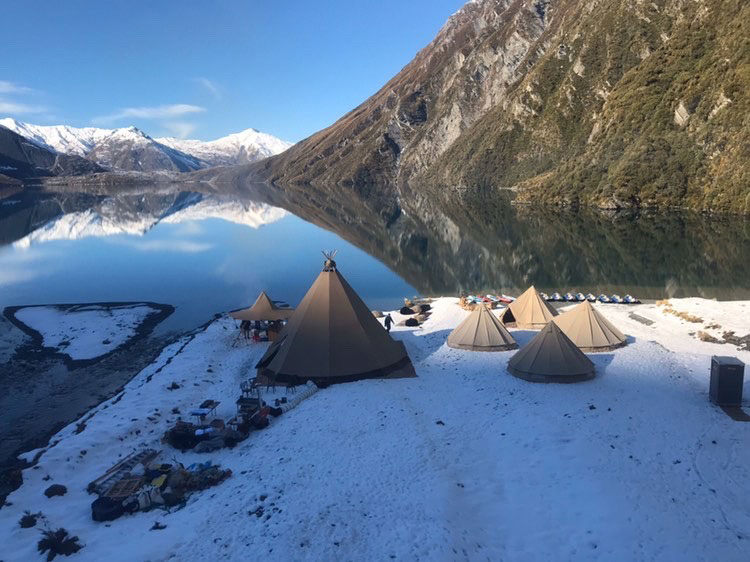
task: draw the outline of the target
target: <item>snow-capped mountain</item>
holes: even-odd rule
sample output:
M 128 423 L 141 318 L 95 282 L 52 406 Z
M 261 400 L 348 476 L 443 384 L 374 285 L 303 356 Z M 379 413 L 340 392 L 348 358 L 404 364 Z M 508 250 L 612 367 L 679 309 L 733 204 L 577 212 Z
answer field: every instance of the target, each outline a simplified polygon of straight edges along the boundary
M 0 125 L 23 137 L 39 147 L 54 153 L 83 157 L 110 170 L 151 172 L 156 171 L 186 172 L 219 165 L 238 165 L 256 161 L 279 153 L 289 148 L 292 144 L 251 128 L 210 142 L 169 138 L 155 139 L 134 127 L 107 129 L 90 127 L 78 128 L 64 125 L 56 126 L 42 126 L 21 122 L 11 118 L 0 119 Z
M 170 138 L 160 138 L 156 139 L 159 143 L 201 159 L 210 166 L 229 165 L 239 165 L 254 162 L 282 152 L 294 144 L 287 142 L 265 133 L 251 128 L 241 132 L 229 135 L 213 141 L 185 140 Z
M 59 126 L 40 126 L 18 121 L 12 118 L 0 119 L 0 125 L 9 129 L 42 147 L 52 151 L 64 154 L 71 154 L 84 157 L 93 149 L 96 144 L 112 134 L 115 130 L 90 127 L 84 128 L 77 128 L 63 125 Z
M 121 129 L 115 129 L 112 133 L 96 143 L 87 155 L 87 158 L 105 167 L 116 170 L 139 171 L 163 171 L 186 172 L 193 171 L 206 167 L 205 163 L 193 156 L 159 143 L 135 127 L 129 127 Z
M 78 128 L 67 126 L 41 126 L 20 122 L 12 118 L 0 119 L 0 125 L 22 136 L 39 147 L 57 154 L 80 156 L 109 170 L 150 172 L 159 171 L 188 172 L 207 167 L 204 162 L 194 157 L 159 143 L 135 127 L 111 129 L 87 128 Z

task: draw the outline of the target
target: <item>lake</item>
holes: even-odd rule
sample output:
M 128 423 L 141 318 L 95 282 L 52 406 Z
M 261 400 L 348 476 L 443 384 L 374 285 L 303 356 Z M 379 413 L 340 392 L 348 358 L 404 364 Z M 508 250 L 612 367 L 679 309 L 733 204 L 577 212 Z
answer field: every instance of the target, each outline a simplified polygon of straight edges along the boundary
M 223 191 L 198 185 L 140 186 L 102 193 L 26 191 L 0 199 L 0 307 L 28 304 L 147 300 L 175 305 L 177 311 L 158 328 L 160 334 L 194 328 L 220 312 L 250 305 L 262 289 L 274 298 L 296 306 L 321 269 L 323 249 L 337 249 L 339 269 L 373 310 L 400 307 L 404 297 L 417 294 L 454 295 L 463 292 L 517 292 L 533 282 L 540 290 L 632 294 L 644 299 L 687 296 L 727 299 L 750 299 L 750 223 L 745 219 L 684 214 L 613 214 L 513 206 L 507 197 L 470 192 L 443 202 L 440 197 L 413 196 L 396 216 L 384 217 L 342 187 L 325 193 L 312 187 L 286 189 L 255 186 Z
M 175 312 L 156 331 L 180 331 L 196 327 L 221 312 L 251 305 L 261 290 L 265 290 L 274 298 L 296 305 L 318 275 L 324 259 L 320 250 L 337 249 L 340 269 L 372 308 L 391 308 L 402 305 L 404 296 L 415 294 L 415 289 L 380 262 L 333 233 L 305 221 L 284 210 L 261 203 L 214 198 L 193 193 L 179 192 L 151 196 L 135 195 L 95 198 L 79 195 L 46 194 L 30 198 L 11 199 L 3 201 L 4 220 L 31 225 L 13 236 L 5 229 L 6 242 L 0 249 L 0 305 L 147 300 L 175 305 Z M 44 217 L 43 208 L 51 214 Z

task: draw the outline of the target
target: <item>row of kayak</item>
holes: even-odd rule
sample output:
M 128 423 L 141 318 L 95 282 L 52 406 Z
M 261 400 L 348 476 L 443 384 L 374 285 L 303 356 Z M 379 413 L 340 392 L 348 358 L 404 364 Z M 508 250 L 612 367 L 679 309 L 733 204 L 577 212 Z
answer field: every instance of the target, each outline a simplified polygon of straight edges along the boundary
M 584 302 L 582 301 L 609 303 L 626 304 L 640 304 L 640 300 L 628 294 L 621 298 L 617 293 L 610 296 L 603 294 L 596 296 L 591 293 L 585 295 L 581 292 L 574 294 L 569 292 L 562 295 L 556 292 L 551 295 L 541 292 L 539 295 L 547 301 L 560 302 Z M 481 302 L 488 303 L 503 303 L 507 304 L 513 302 L 514 298 L 505 294 L 497 295 L 488 294 L 483 296 L 470 295 L 466 297 L 466 301 L 470 303 L 477 303 Z
M 642 301 L 628 294 L 621 298 L 617 293 L 610 296 L 603 294 L 596 296 L 591 293 L 586 294 L 580 293 L 573 294 L 569 292 L 562 295 L 556 292 L 549 296 L 543 292 L 539 294 L 547 301 L 562 302 L 580 302 L 584 301 L 595 302 L 625 304 L 637 304 Z
M 473 304 L 478 303 L 501 303 L 508 304 L 514 301 L 516 298 L 506 295 L 496 295 L 488 294 L 483 296 L 481 295 L 469 295 L 465 297 L 466 302 Z

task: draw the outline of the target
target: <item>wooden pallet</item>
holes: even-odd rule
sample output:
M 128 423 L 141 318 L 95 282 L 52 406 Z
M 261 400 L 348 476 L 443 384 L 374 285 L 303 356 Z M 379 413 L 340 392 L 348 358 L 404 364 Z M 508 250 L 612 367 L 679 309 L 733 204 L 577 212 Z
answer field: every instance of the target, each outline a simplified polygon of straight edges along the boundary
M 131 496 L 137 492 L 143 486 L 144 478 L 140 477 L 134 477 L 132 478 L 124 478 L 113 485 L 113 486 L 103 495 L 112 499 L 123 499 Z
M 151 462 L 160 452 L 152 449 L 146 449 L 141 451 L 133 452 L 112 467 L 103 475 L 97 479 L 88 484 L 88 491 L 101 494 L 110 489 L 114 484 L 120 480 L 133 469 L 136 465 L 140 463 L 145 465 Z

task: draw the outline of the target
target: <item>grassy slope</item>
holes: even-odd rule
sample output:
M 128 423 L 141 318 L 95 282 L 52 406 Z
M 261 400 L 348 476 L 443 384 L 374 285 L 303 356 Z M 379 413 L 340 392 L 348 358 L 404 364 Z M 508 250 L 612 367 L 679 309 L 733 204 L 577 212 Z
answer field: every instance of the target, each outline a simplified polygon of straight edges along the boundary
M 506 186 L 520 184 L 524 189 L 520 198 L 562 202 L 578 201 L 606 206 L 679 206 L 750 213 L 750 117 L 747 88 L 750 83 L 750 5 L 740 0 L 708 0 L 680 7 L 678 2 L 668 1 L 634 7 L 629 1 L 601 3 L 588 10 L 584 2 L 562 2 L 555 23 L 540 41 L 548 44 L 545 54 L 510 94 L 508 102 L 488 113 L 480 122 L 464 134 L 421 179 L 432 183 Z M 685 126 L 676 125 L 673 114 L 681 102 L 691 115 Z M 732 101 L 712 115 L 723 96 Z

